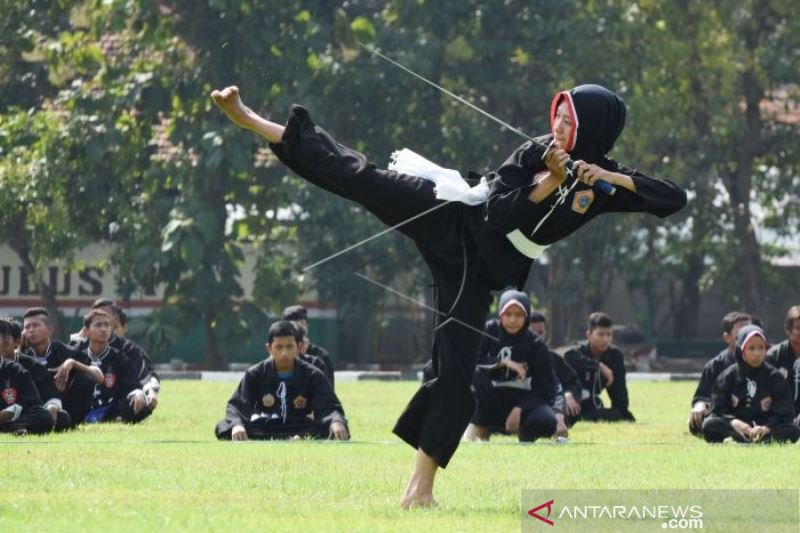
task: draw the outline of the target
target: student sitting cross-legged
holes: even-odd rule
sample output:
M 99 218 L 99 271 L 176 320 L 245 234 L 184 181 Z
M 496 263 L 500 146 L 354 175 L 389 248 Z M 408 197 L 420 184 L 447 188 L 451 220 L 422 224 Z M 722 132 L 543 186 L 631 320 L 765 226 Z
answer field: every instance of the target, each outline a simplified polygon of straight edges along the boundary
M 800 437 L 800 427 L 793 423 L 794 414 L 790 389 L 780 371 L 766 362 L 767 342 L 762 329 L 754 325 L 749 325 L 740 329 L 737 335 L 735 353 L 736 363 L 722 372 L 717 379 L 712 390 L 712 406 L 710 416 L 705 419 L 702 426 L 703 437 L 708 442 L 722 442 L 729 437 L 738 442 L 796 442 Z
M 618 348 L 612 345 L 613 334 L 611 317 L 601 312 L 595 312 L 590 315 L 586 334 L 587 340 L 568 350 L 564 356 L 565 361 L 575 370 L 582 384 L 580 420 L 591 421 L 636 421 L 629 409 L 629 403 L 623 354 Z M 600 397 L 603 389 L 606 390 L 611 401 L 611 408 L 605 407 Z
M 136 423 L 144 419 L 148 414 L 145 395 L 138 380 L 138 373 L 128 357 L 110 345 L 109 341 L 113 332 L 113 318 L 105 312 L 95 309 L 89 312 L 84 319 L 84 326 L 88 333 L 88 344 L 85 350 L 90 359 L 92 366 L 99 368 L 101 375 L 96 384 L 91 409 L 86 417 L 86 422 L 104 422 L 117 421 Z M 58 373 L 55 379 L 60 379 Z
M 18 435 L 47 433 L 53 429 L 53 420 L 47 410 L 42 407 L 42 401 L 29 372 L 17 362 L 0 356 L 0 433 L 14 433 Z M 15 343 L 7 322 L 3 320 L 0 324 L 0 349 L 5 351 Z
M 707 362 L 704 367 L 699 381 L 692 399 L 692 406 L 689 416 L 689 432 L 697 437 L 702 437 L 702 428 L 704 420 L 710 414 L 712 390 L 715 382 L 721 373 L 736 362 L 734 355 L 738 330 L 752 323 L 752 317 L 746 313 L 735 311 L 726 314 L 722 321 L 722 337 L 726 344 L 725 348 L 718 354 Z
M 261 439 L 284 439 L 296 437 L 325 438 L 349 440 L 349 431 L 343 409 L 328 380 L 320 370 L 298 358 L 298 345 L 303 339 L 295 324 L 289 321 L 279 321 L 270 326 L 266 348 L 270 357 L 248 369 L 229 401 L 226 410 L 226 418 L 217 424 L 215 431 L 217 438 L 236 440 Z
M 795 423 L 800 425 L 800 305 L 795 305 L 788 309 L 784 326 L 788 338 L 784 341 L 771 347 L 767 354 L 767 362 L 778 369 L 787 380 L 793 400 L 795 415 Z
M 25 361 L 33 361 L 45 367 L 48 375 L 43 379 L 36 380 L 37 373 L 33 372 L 34 378 L 45 406 L 56 418 L 56 430 L 60 429 L 65 410 L 70 423 L 71 428 L 83 422 L 91 406 L 95 385 L 102 376 L 99 369 L 91 366 L 91 361 L 87 354 L 72 348 L 53 338 L 54 329 L 47 310 L 40 307 L 27 309 L 23 316 L 23 331 L 26 347 L 18 358 L 25 367 Z M 60 409 L 54 412 L 55 407 Z
M 44 362 L 40 362 L 32 356 L 18 351 L 22 344 L 22 328 L 13 318 L 7 317 L 0 320 L 0 333 L 10 334 L 14 343 L 4 342 L 0 350 L 3 359 L 16 362 L 29 372 L 39 395 L 44 403 L 44 407 L 51 415 L 55 431 L 63 431 L 72 427 L 72 421 L 69 413 L 65 411 L 53 380 L 53 372 L 49 371 Z

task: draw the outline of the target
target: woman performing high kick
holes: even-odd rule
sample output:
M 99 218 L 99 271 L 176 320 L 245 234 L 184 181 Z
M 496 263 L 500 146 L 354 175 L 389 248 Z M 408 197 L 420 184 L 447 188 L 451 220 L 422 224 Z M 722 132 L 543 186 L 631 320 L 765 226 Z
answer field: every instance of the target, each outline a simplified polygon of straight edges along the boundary
M 652 178 L 622 166 L 606 156 L 624 127 L 625 104 L 616 94 L 598 85 L 584 85 L 556 94 L 551 105 L 551 133 L 523 144 L 495 171 L 485 176 L 485 184 L 463 200 L 445 201 L 439 193 L 447 185 L 424 172 L 413 173 L 414 164 L 393 166 L 404 171 L 379 169 L 362 154 L 339 143 L 313 122 L 306 108 L 292 105 L 285 127 L 260 116 L 244 105 L 235 86 L 212 92 L 211 97 L 233 123 L 266 139 L 279 159 L 302 178 L 324 189 L 357 203 L 414 241 L 432 274 L 437 312 L 432 356 L 436 377 L 424 383 L 411 399 L 392 431 L 416 450 L 415 466 L 400 504 L 404 507 L 434 505 L 433 488 L 436 471 L 448 465 L 473 414 L 474 404 L 470 388 L 482 332 L 492 297 L 490 292 L 511 286 L 522 289 L 533 261 L 546 246 L 565 237 L 600 214 L 615 212 L 645 212 L 664 217 L 679 211 L 686 204 L 686 192 L 668 180 Z M 596 186 L 602 181 L 616 189 L 613 194 L 600 193 Z

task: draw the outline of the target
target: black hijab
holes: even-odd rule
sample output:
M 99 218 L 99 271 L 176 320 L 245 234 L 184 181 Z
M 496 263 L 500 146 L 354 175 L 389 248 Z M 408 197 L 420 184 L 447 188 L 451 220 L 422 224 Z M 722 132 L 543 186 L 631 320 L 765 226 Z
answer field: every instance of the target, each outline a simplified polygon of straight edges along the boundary
M 606 154 L 610 152 L 624 128 L 626 113 L 625 102 L 613 92 L 599 85 L 586 84 L 555 94 L 551 104 L 551 130 L 554 123 L 557 107 L 562 101 L 566 101 L 569 113 L 575 126 L 567 150 L 573 160 L 583 160 L 590 163 L 597 163 L 603 160 Z

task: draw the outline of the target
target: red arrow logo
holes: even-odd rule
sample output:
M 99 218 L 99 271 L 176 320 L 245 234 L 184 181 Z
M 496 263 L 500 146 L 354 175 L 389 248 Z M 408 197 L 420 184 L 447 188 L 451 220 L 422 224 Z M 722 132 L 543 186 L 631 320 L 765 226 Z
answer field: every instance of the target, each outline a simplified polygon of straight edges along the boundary
M 529 515 L 546 523 L 552 526 L 554 525 L 554 522 L 549 519 L 554 501 L 555 500 L 550 500 L 528 511 Z M 546 507 L 547 509 L 547 516 L 545 517 L 541 516 L 536 512 Z

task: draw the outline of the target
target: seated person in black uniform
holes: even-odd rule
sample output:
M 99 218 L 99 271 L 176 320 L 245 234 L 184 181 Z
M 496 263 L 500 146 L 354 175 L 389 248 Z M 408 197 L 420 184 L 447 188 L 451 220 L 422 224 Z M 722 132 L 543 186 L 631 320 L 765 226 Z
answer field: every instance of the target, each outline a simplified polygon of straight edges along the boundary
M 15 361 L 0 357 L 0 433 L 13 433 L 18 435 L 47 433 L 53 429 L 54 422 L 47 410 L 42 407 L 42 402 L 31 375 L 24 367 Z M 0 348 L 5 353 L 14 349 L 15 343 L 8 321 L 1 321 L 0 326 Z
M 333 373 L 322 358 L 316 355 L 309 353 L 308 349 L 311 344 L 310 340 L 308 338 L 306 328 L 299 322 L 293 322 L 303 340 L 298 345 L 298 355 L 299 359 L 314 366 L 323 372 L 333 387 Z
M 702 436 L 701 429 L 705 418 L 710 414 L 712 389 L 717 378 L 724 370 L 735 363 L 734 356 L 738 331 L 743 327 L 751 324 L 752 319 L 750 315 L 745 313 L 735 311 L 724 315 L 722 323 L 722 337 L 726 344 L 725 348 L 718 354 L 708 361 L 705 365 L 692 400 L 692 408 L 690 412 L 689 425 L 690 433 L 698 437 Z
M 729 438 L 737 442 L 796 442 L 800 437 L 800 427 L 793 422 L 794 412 L 789 387 L 779 370 L 765 362 L 767 349 L 767 341 L 762 329 L 754 325 L 749 325 L 739 329 L 734 355 L 736 363 L 723 371 L 717 379 L 712 390 L 712 410 L 702 425 L 703 436 L 707 442 L 721 442 Z
M 298 343 L 303 340 L 295 324 L 290 321 L 279 321 L 270 326 L 266 347 L 269 358 L 249 368 L 228 402 L 226 410 L 226 418 L 218 423 L 215 430 L 216 438 L 233 440 L 264 439 L 284 439 L 297 437 L 328 438 L 339 440 L 349 440 L 349 431 L 343 408 L 322 371 L 298 359 Z
M 18 351 L 22 344 L 22 328 L 13 318 L 0 319 L 0 331 L 10 332 L 14 342 L 4 344 L 0 350 L 4 359 L 18 363 L 29 372 L 40 397 L 45 402 L 43 406 L 51 415 L 55 431 L 63 431 L 72 427 L 71 417 L 62 407 L 62 403 L 54 384 L 53 375 L 43 362 L 39 362 L 34 357 Z
M 325 372 L 331 383 L 331 387 L 335 389 L 335 369 L 329 352 L 324 348 L 313 343 L 309 337 L 305 354 L 320 358 L 323 362 L 327 370 Z M 290 306 L 284 309 L 282 315 L 282 320 L 287 320 L 295 322 L 304 327 L 308 336 L 310 332 L 307 309 L 303 306 L 298 304 Z
M 89 311 L 84 320 L 89 342 L 84 352 L 90 359 L 92 365 L 100 369 L 102 376 L 95 388 L 91 408 L 86 418 L 86 422 L 104 422 L 119 421 L 131 423 L 140 422 L 149 414 L 146 403 L 146 398 L 138 380 L 138 372 L 127 356 L 110 345 L 109 340 L 112 336 L 114 320 L 111 316 L 97 309 Z
M 629 409 L 629 405 L 624 357 L 620 350 L 611 344 L 613 337 L 611 317 L 603 313 L 595 312 L 590 315 L 586 334 L 587 340 L 568 350 L 564 356 L 565 361 L 576 371 L 582 387 L 580 420 L 593 421 L 636 421 Z M 604 407 L 600 395 L 605 388 L 611 401 L 611 408 Z
M 778 369 L 787 380 L 789 385 L 793 400 L 795 415 L 795 423 L 800 425 L 800 306 L 792 306 L 787 312 L 785 322 L 786 340 L 770 348 L 767 355 L 767 362 Z
M 110 316 L 113 321 L 113 329 L 109 344 L 115 349 L 123 353 L 129 360 L 137 375 L 137 378 L 146 398 L 147 404 L 142 418 L 149 416 L 157 407 L 160 390 L 160 379 L 148 354 L 143 348 L 125 336 L 127 329 L 127 314 L 111 300 L 106 298 L 99 298 L 93 304 L 91 310 L 101 310 Z M 72 336 L 71 344 L 81 350 L 85 350 L 88 343 L 87 334 L 85 328 L 79 333 Z
M 101 379 L 102 375 L 98 369 L 91 366 L 91 361 L 86 354 L 52 338 L 53 330 L 48 311 L 41 307 L 27 309 L 23 316 L 23 333 L 27 347 L 22 353 L 47 367 L 50 382 L 56 391 L 56 397 L 60 402 L 60 407 L 69 414 L 72 428 L 83 422 L 90 408 L 95 387 L 95 383 Z M 41 383 L 34 377 L 46 408 L 52 411 L 50 393 L 45 392 L 50 386 Z

